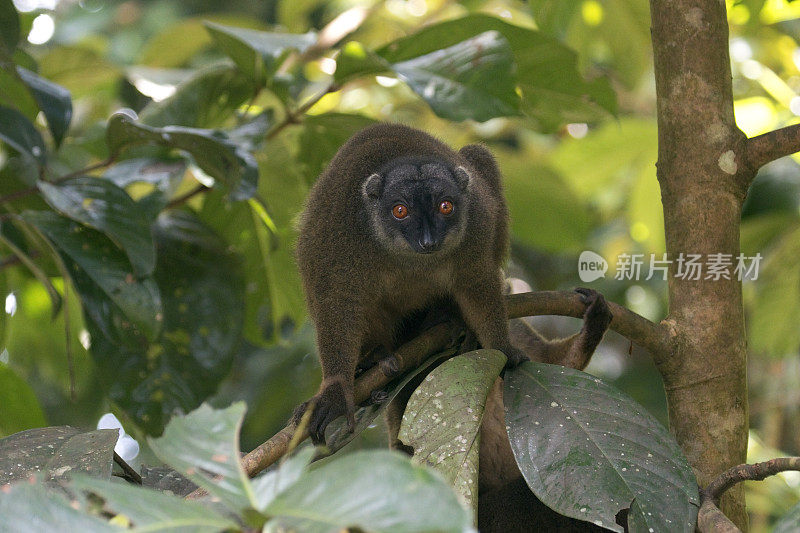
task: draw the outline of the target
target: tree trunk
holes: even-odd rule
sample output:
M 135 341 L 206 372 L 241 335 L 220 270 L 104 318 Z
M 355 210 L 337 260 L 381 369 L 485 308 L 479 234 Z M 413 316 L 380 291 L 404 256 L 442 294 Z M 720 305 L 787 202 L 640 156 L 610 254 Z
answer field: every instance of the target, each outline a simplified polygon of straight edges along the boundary
M 705 266 L 710 254 L 726 254 L 736 266 L 739 244 L 740 215 L 747 189 L 757 169 L 742 161 L 740 146 L 747 140 L 734 121 L 725 1 L 719 0 L 651 0 L 652 31 L 658 110 L 659 148 L 657 170 L 664 210 L 667 253 L 672 261 L 669 279 L 669 315 L 663 324 L 671 330 L 671 353 L 659 363 L 666 391 L 671 428 L 693 468 L 702 487 L 723 471 L 746 460 L 748 424 L 745 333 L 740 283 L 730 267 L 731 279 L 707 280 L 705 270 L 698 281 L 676 277 L 679 254 L 701 254 Z M 724 495 L 721 508 L 743 531 L 747 525 L 742 483 Z

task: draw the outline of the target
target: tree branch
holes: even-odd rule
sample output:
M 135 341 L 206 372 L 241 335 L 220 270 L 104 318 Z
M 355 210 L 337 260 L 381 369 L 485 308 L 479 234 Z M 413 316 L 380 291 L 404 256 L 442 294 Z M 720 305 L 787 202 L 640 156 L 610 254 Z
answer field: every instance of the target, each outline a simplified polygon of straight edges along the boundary
M 766 164 L 777 159 L 794 153 L 800 151 L 800 124 L 795 124 L 748 139 L 745 144 L 745 155 L 744 159 L 754 172 Z
M 613 316 L 610 328 L 643 347 L 650 352 L 657 365 L 666 361 L 671 353 L 672 334 L 664 322 L 657 324 L 626 308 L 612 302 L 607 302 Z M 557 315 L 581 318 L 585 310 L 585 306 L 577 293 L 566 291 L 541 291 L 509 295 L 506 299 L 509 318 L 518 318 L 526 316 L 549 315 Z
M 721 474 L 710 483 L 701 493 L 701 506 L 698 516 L 698 528 L 701 533 L 737 533 L 741 530 L 725 516 L 718 507 L 720 497 L 730 488 L 741 481 L 750 480 L 759 481 L 783 471 L 800 471 L 800 457 L 783 457 L 753 464 L 742 464 L 731 468 Z

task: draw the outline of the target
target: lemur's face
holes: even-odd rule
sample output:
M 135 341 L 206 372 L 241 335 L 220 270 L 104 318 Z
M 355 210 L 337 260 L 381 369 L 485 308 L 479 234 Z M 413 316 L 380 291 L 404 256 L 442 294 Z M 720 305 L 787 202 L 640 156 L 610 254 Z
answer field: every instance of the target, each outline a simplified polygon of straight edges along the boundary
M 434 161 L 417 162 L 410 160 L 396 162 L 387 166 L 381 173 L 370 176 L 364 186 L 365 198 L 380 242 L 390 251 L 399 255 L 444 253 L 456 247 L 462 240 L 466 223 L 466 208 L 468 176 L 462 168 L 453 169 L 444 162 Z

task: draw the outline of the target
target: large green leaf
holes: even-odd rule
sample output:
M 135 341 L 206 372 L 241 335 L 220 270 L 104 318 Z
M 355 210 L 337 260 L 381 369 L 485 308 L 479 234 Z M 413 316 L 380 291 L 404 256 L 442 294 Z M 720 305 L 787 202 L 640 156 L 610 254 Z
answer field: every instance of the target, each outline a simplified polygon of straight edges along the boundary
M 17 67 L 17 71 L 20 77 L 29 88 L 39 108 L 45 116 L 56 146 L 60 145 L 68 129 L 72 116 L 72 102 L 70 92 L 63 87 L 21 67 Z
M 314 33 L 300 34 L 289 34 L 266 32 L 224 25 L 206 21 L 206 27 L 217 45 L 234 61 L 241 71 L 258 85 L 262 85 L 274 72 L 280 64 L 281 59 L 291 50 L 302 52 L 316 42 L 316 37 Z
M 0 362 L 0 403 L 3 407 L 0 411 L 0 437 L 9 435 L 28 428 L 46 426 L 46 421 L 39 402 L 29 384 L 15 373 L 7 364 Z
M 315 453 L 314 446 L 306 446 L 293 455 L 282 460 L 278 468 L 269 471 L 251 480 L 253 491 L 257 500 L 257 509 L 263 511 L 280 494 L 296 483 L 306 471 Z
M 13 108 L 19 111 L 30 121 L 34 123 L 39 111 L 39 106 L 26 83 L 21 79 L 16 66 L 12 63 L 4 63 L 0 60 L 0 105 Z
M 58 211 L 74 220 L 88 225 L 104 233 L 119 245 L 127 255 L 138 276 L 146 276 L 152 273 L 155 265 L 155 251 L 150 226 L 150 221 L 145 214 L 126 192 L 108 180 L 90 177 L 80 177 L 57 185 L 42 181 L 37 186 L 49 204 Z
M 43 473 L 49 480 L 80 473 L 107 479 L 111 477 L 114 447 L 119 436 L 119 431 L 106 429 L 86 432 L 67 426 L 60 426 L 27 430 L 0 440 L 0 485 L 17 480 L 24 480 L 35 474 Z
M 172 413 L 192 410 L 212 394 L 227 373 L 241 341 L 245 289 L 239 260 L 212 231 L 187 212 L 160 216 L 154 229 L 157 251 L 157 262 L 154 277 L 162 298 L 163 324 L 160 335 L 151 341 L 134 334 L 124 327 L 124 315 L 104 294 L 85 290 L 81 292 L 92 342 L 91 351 L 104 381 L 110 385 L 110 397 L 150 434 L 159 434 Z M 77 276 L 74 280 L 80 291 L 84 283 Z
M 20 24 L 19 17 L 13 4 L 12 0 L 0 0 L 0 50 L 10 55 L 15 49 L 20 38 Z
M 0 141 L 2 141 L 18 152 L 31 157 L 41 164 L 43 164 L 46 158 L 46 150 L 43 139 L 32 123 L 21 113 L 14 109 L 0 106 Z
M 516 81 L 514 59 L 509 43 L 499 32 L 489 31 L 448 47 L 409 59 L 393 63 L 392 70 L 428 103 L 437 115 L 455 121 L 470 119 L 482 122 L 500 116 L 513 116 L 519 113 L 519 97 L 515 91 Z
M 118 533 L 120 529 L 111 525 L 104 520 L 90 516 L 77 509 L 61 494 L 48 489 L 41 483 L 21 482 L 10 486 L 7 490 L 0 490 L 0 514 L 3 518 L 2 529 L 4 533 L 29 533 L 33 531 L 55 531 L 64 530 L 66 524 L 70 530 L 85 533 Z
M 22 217 L 43 233 L 57 248 L 73 274 L 77 273 L 80 277 L 76 279 L 77 289 L 82 296 L 92 290 L 91 285 L 83 282 L 89 280 L 101 290 L 104 295 L 120 309 L 131 323 L 149 338 L 154 338 L 161 328 L 161 299 L 158 288 L 151 278 L 141 278 L 137 277 L 126 255 L 104 234 L 63 217 L 53 212 L 39 211 L 26 211 Z
M 104 179 L 110 181 L 120 187 L 126 187 L 132 183 L 142 182 L 151 184 L 166 194 L 174 193 L 184 176 L 187 165 L 183 158 L 151 158 L 143 157 L 125 160 L 118 163 L 107 170 L 103 175 Z
M 232 65 L 222 64 L 209 67 L 200 71 L 177 87 L 176 92 L 164 100 L 148 104 L 140 113 L 141 122 L 150 126 L 161 127 L 170 125 L 203 128 L 218 127 L 231 116 L 232 112 L 254 94 L 253 84 Z
M 219 131 L 173 126 L 158 128 L 138 123 L 128 112 L 115 113 L 109 120 L 106 135 L 108 146 L 114 154 L 126 147 L 139 144 L 156 144 L 188 152 L 199 167 L 217 181 L 225 186 L 235 201 L 249 198 L 254 194 L 258 180 L 258 172 L 255 159 L 250 153 L 228 139 L 224 132 Z
M 95 50 L 89 47 L 69 46 L 59 46 L 48 49 L 46 54 L 41 57 L 39 75 L 69 90 L 73 98 L 91 96 L 96 104 L 105 98 L 110 99 L 112 95 L 116 94 L 115 85 L 120 78 L 120 70 Z
M 699 504 L 698 487 L 691 469 L 674 439 L 667 430 L 631 398 L 597 378 L 577 370 L 541 363 L 526 362 L 515 370 L 506 373 L 504 392 L 505 417 L 512 449 L 525 480 L 539 499 L 558 513 L 617 531 L 623 530 L 615 521 L 616 514 L 627 508 L 627 527 L 631 532 L 664 531 L 694 531 Z
M 445 362 L 429 374 L 409 399 L 400 428 L 399 439 L 414 449 L 414 461 L 425 463 L 440 472 L 470 506 L 477 509 L 478 479 L 478 454 L 480 446 L 480 429 L 487 397 L 506 362 L 506 357 L 498 350 L 477 350 L 456 357 Z
M 459 504 L 457 496 L 442 478 L 427 467 L 414 465 L 404 454 L 382 450 L 356 452 L 331 461 L 303 476 L 273 500 L 265 509 L 265 513 L 275 517 L 265 526 L 265 531 L 283 531 L 287 528 L 308 533 L 330 533 L 349 528 L 357 528 L 364 531 L 401 533 L 408 532 L 459 532 L 471 530 L 470 513 Z
M 516 65 L 517 80 L 522 93 L 522 110 L 530 117 L 536 120 L 543 130 L 552 131 L 565 122 L 593 121 L 616 112 L 616 98 L 607 79 L 601 78 L 586 83 L 578 70 L 576 54 L 557 40 L 540 32 L 510 24 L 500 19 L 485 14 L 475 14 L 431 25 L 410 36 L 393 42 L 378 50 L 378 54 L 391 63 L 408 60 L 452 45 L 486 31 L 498 31 L 507 40 L 513 52 L 513 58 Z
M 256 509 L 257 502 L 250 482 L 240 463 L 239 432 L 246 407 L 241 401 L 223 410 L 216 410 L 205 404 L 187 415 L 173 418 L 166 427 L 163 436 L 148 441 L 154 453 L 162 460 L 221 500 L 231 510 L 238 513 L 249 508 Z
M 137 530 L 154 531 L 168 531 L 181 530 L 214 533 L 225 530 L 237 530 L 240 526 L 230 518 L 222 515 L 209 506 L 199 502 L 187 501 L 174 495 L 142 487 L 81 476 L 71 480 L 69 487 L 93 493 L 104 500 L 106 510 L 123 515 L 132 522 Z

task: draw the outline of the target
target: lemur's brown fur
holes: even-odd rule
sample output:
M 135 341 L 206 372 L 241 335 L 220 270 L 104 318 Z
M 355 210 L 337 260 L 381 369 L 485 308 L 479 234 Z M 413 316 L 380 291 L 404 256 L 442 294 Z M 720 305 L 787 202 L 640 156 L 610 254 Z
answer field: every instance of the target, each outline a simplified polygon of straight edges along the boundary
M 508 214 L 501 186 L 501 176 L 491 152 L 479 145 L 467 145 L 457 152 L 422 131 L 396 124 L 379 124 L 362 130 L 344 144 L 312 189 L 301 222 L 296 254 L 309 309 L 317 331 L 318 350 L 323 369 L 323 381 L 313 401 L 314 407 L 309 428 L 313 441 L 324 441 L 324 429 L 333 419 L 345 415 L 352 428 L 355 405 L 353 404 L 353 381 L 358 365 L 366 365 L 376 354 L 389 354 L 407 338 L 409 317 L 413 318 L 411 328 L 419 327 L 426 312 L 444 308 L 444 312 L 459 315 L 481 346 L 502 350 L 509 359 L 509 368 L 527 359 L 563 364 L 582 369 L 608 326 L 610 314 L 602 296 L 594 291 L 579 289 L 587 306 L 582 332 L 567 339 L 549 342 L 521 323 L 512 323 L 514 343 L 526 348 L 523 352 L 509 341 L 509 326 L 505 305 L 502 266 L 509 252 Z M 381 191 L 373 191 L 373 178 L 379 183 L 392 173 L 388 170 L 411 158 L 410 168 L 416 164 L 423 179 L 428 179 L 432 188 L 438 178 L 423 177 L 422 168 L 426 160 L 447 168 L 442 179 L 464 185 L 455 201 L 458 216 L 441 252 L 416 254 L 404 248 L 405 242 L 390 239 L 377 226 L 374 201 Z M 510 449 L 503 419 L 502 391 L 498 380 L 488 402 L 481 435 L 480 493 L 486 501 L 507 497 L 506 492 L 526 487 Z M 479 526 L 482 531 L 507 531 L 508 521 L 479 503 Z M 395 439 L 406 397 L 395 401 L 386 412 L 391 444 L 413 452 Z M 517 524 L 525 524 L 528 518 L 523 514 Z M 305 406 L 294 415 L 299 418 Z

